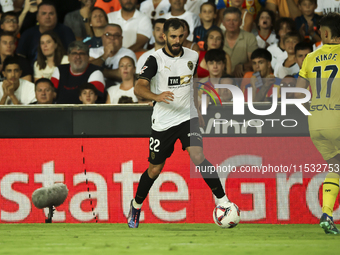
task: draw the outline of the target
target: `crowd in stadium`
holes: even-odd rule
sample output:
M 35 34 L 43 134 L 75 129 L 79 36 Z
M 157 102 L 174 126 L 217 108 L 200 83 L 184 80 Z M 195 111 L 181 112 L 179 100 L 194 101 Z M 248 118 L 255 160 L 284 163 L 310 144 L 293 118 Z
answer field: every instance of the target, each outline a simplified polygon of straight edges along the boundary
M 184 25 L 184 37 L 183 46 L 197 51 L 199 58 L 197 65 L 197 74 L 203 84 L 207 83 L 212 86 L 221 82 L 238 86 L 244 91 L 245 101 L 249 100 L 247 88 L 252 87 L 252 99 L 256 102 L 270 101 L 275 87 L 280 99 L 280 88 L 286 86 L 294 86 L 305 56 L 322 45 L 318 30 L 318 20 L 325 14 L 331 12 L 340 12 L 340 1 L 332 0 L 189 0 L 146 0 L 139 2 L 135 0 L 81 0 L 77 1 L 45 0 L 1 0 L 0 69 L 1 88 L 0 93 L 0 104 L 83 104 L 105 103 L 109 104 L 146 102 L 141 98 L 137 98 L 133 91 L 136 80 L 148 56 L 164 46 L 163 27 L 165 20 L 169 18 L 180 18 Z M 231 92 L 220 89 L 218 93 L 224 102 L 232 101 Z

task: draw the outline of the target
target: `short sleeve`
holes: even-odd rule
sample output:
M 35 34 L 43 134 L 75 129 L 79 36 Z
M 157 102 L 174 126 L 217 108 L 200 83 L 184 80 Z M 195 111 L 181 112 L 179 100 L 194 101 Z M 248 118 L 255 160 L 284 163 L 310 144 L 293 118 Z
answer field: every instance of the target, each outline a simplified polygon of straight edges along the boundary
M 142 68 L 139 74 L 139 78 L 148 80 L 149 81 L 156 75 L 158 67 L 157 62 L 154 56 L 150 55 L 152 56 L 149 56 Z
M 308 60 L 307 57 L 306 57 L 303 62 L 302 66 L 299 72 L 299 76 L 305 79 L 309 80 L 308 75 L 307 68 L 307 64 Z

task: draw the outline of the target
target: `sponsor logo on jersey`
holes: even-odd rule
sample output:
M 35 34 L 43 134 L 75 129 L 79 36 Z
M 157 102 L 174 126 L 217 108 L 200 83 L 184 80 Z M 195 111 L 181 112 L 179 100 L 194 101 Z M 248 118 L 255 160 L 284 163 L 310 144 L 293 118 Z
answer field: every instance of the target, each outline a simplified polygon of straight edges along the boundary
M 181 76 L 172 76 L 168 77 L 168 86 L 174 86 L 185 85 L 189 85 L 191 81 L 192 75 L 183 75 Z
M 310 110 L 311 112 L 314 111 L 332 110 L 340 110 L 340 105 L 338 104 L 333 105 L 333 106 L 329 104 L 330 105 L 320 104 L 318 105 L 312 105 L 310 106 Z
M 166 67 L 168 66 L 164 66 L 164 68 L 169 69 L 167 70 L 171 71 L 170 67 L 172 66 Z

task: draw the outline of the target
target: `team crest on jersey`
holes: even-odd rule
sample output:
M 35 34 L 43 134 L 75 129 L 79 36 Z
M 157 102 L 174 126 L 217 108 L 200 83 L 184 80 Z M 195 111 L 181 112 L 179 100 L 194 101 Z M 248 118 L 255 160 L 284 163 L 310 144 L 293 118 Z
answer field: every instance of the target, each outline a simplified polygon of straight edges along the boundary
M 192 61 L 189 61 L 187 64 L 189 69 L 192 70 L 193 69 L 193 65 Z
M 151 158 L 154 159 L 155 159 L 155 153 L 153 152 L 151 152 Z
M 140 72 L 139 75 L 140 73 L 140 75 L 144 73 L 144 69 L 145 70 L 149 67 L 147 66 L 143 66 L 143 67 Z

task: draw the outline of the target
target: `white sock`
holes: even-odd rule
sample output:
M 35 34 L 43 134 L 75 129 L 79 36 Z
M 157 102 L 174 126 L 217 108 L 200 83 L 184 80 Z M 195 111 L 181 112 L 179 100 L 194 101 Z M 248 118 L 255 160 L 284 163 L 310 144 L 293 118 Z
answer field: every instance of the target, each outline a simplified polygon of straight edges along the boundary
M 226 195 L 221 198 L 217 199 L 217 204 L 225 203 L 230 202 Z
M 135 209 L 140 209 L 142 206 L 142 204 L 140 204 L 136 203 L 135 199 L 134 198 L 132 204 Z

